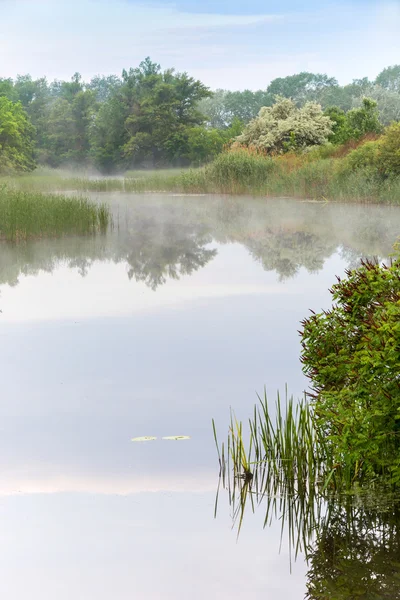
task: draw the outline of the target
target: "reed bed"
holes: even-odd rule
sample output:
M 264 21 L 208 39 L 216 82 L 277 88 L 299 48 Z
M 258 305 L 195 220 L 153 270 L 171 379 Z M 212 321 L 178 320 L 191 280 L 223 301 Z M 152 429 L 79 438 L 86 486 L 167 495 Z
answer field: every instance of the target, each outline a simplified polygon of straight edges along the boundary
M 141 193 L 146 192 L 192 193 L 246 195 L 273 197 L 286 196 L 326 201 L 365 202 L 400 204 L 400 177 L 395 177 L 384 179 L 371 175 L 371 172 L 364 168 L 352 171 L 348 168 L 346 156 L 337 156 L 329 147 L 300 155 L 288 155 L 271 157 L 241 149 L 222 153 L 210 164 L 202 168 L 180 170 L 170 169 L 128 172 L 125 177 L 113 178 L 100 178 L 72 177 L 60 172 L 51 173 L 39 172 L 5 180 L 9 186 L 22 190 L 35 191 L 80 191 Z
M 234 525 L 239 536 L 246 510 L 254 511 L 262 505 L 264 512 L 264 527 L 269 526 L 273 520 L 279 519 L 281 523 L 281 545 L 286 534 L 290 556 L 305 551 L 307 556 L 315 539 L 321 538 L 337 517 L 338 512 L 353 514 L 353 507 L 375 507 L 381 502 L 389 506 L 396 501 L 399 506 L 399 494 L 383 482 L 370 483 L 363 487 L 354 483 L 351 477 L 352 471 L 333 464 L 329 443 L 315 425 L 313 410 L 305 398 L 297 403 L 286 395 L 284 402 L 278 395 L 274 406 L 270 408 L 265 391 L 264 396 L 260 398 L 246 429 L 231 411 L 227 441 L 219 443 L 214 420 L 213 427 L 215 443 L 217 448 L 220 470 L 215 506 L 216 516 L 221 488 L 227 491 Z
M 111 222 L 111 216 L 108 208 L 105 204 L 97 205 L 82 197 L 68 197 L 57 194 L 48 194 L 11 189 L 3 185 L 0 189 L 0 240 L 19 241 L 35 238 L 50 237 L 59 237 L 67 235 L 82 235 L 105 231 Z
M 338 471 L 332 460 L 329 444 L 315 426 L 313 410 L 305 398 L 297 402 L 286 396 L 284 403 L 278 395 L 274 408 L 271 412 L 265 392 L 249 420 L 247 432 L 232 412 L 227 442 L 219 446 L 214 421 L 213 427 L 220 465 L 220 475 L 216 505 L 217 505 L 220 486 L 228 490 L 230 504 L 232 508 L 234 520 L 240 530 L 247 503 L 250 503 L 252 509 L 264 499 L 268 499 L 265 524 L 277 513 L 287 513 L 289 520 L 301 514 L 301 519 L 306 521 L 314 519 L 314 506 L 318 498 L 350 488 L 351 481 L 343 471 Z

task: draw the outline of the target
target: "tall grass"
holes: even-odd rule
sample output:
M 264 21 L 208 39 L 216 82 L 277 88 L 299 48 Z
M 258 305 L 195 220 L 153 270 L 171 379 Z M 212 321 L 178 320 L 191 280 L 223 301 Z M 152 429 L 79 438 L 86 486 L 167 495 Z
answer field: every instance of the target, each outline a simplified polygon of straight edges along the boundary
M 234 518 L 240 530 L 247 503 L 250 502 L 252 508 L 266 497 L 269 499 L 265 519 L 265 525 L 274 513 L 292 511 L 294 500 L 298 510 L 302 511 L 303 519 L 312 518 L 310 512 L 318 498 L 323 498 L 325 494 L 337 493 L 353 489 L 351 469 L 339 468 L 333 462 L 330 446 L 325 437 L 315 424 L 313 409 L 305 399 L 297 402 L 287 396 L 283 402 L 279 395 L 271 411 L 265 392 L 263 398 L 259 397 L 259 403 L 255 408 L 246 433 L 242 423 L 231 413 L 227 444 L 219 447 L 214 422 L 213 426 L 220 464 L 220 483 L 228 490 Z
M 278 396 L 274 406 L 270 407 L 265 392 L 248 422 L 248 428 L 231 413 L 227 442 L 219 444 L 214 420 L 213 431 L 219 459 L 220 473 L 215 509 L 216 515 L 221 485 L 227 491 L 234 524 L 239 535 L 247 509 L 253 511 L 262 504 L 264 509 L 264 528 L 277 518 L 281 520 L 281 544 L 286 531 L 288 538 L 288 546 L 290 553 L 294 550 L 295 556 L 302 551 L 309 552 L 315 536 L 319 537 L 335 520 L 344 507 L 349 511 L 354 500 L 359 506 L 370 499 L 374 506 L 381 498 L 390 504 L 398 495 L 394 496 L 392 488 L 383 482 L 368 483 L 366 487 L 354 484 L 351 469 L 340 468 L 333 463 L 329 442 L 316 426 L 312 407 L 305 399 L 299 402 L 287 397 L 283 400 Z
M 66 235 L 83 235 L 106 230 L 111 220 L 109 209 L 103 204 L 98 206 L 84 198 L 69 197 L 10 189 L 3 185 L 0 189 L 0 240 L 19 241 L 31 238 L 50 237 L 58 237 Z
M 176 169 L 156 171 L 133 171 L 123 178 L 89 178 L 64 176 L 58 172 L 52 175 L 44 174 L 31 174 L 6 180 L 17 189 L 48 191 L 146 192 L 207 193 L 256 195 L 273 197 L 286 196 L 319 200 L 332 200 L 400 204 L 400 178 L 383 179 L 373 176 L 367 168 L 350 169 L 347 158 L 348 153 L 352 148 L 336 147 L 328 145 L 303 154 L 290 154 L 274 157 L 267 156 L 242 148 L 225 152 L 217 156 L 215 160 L 204 168 L 181 170 Z

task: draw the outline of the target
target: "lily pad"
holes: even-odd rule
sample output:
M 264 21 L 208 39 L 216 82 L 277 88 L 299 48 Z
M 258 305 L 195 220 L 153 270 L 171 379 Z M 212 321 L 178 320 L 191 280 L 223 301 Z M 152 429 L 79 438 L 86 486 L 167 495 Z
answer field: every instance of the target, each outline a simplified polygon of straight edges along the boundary
M 140 437 L 132 438 L 131 442 L 143 442 L 152 441 L 157 439 L 156 437 L 148 436 L 144 436 Z
M 169 436 L 161 438 L 164 440 L 170 440 L 179 441 L 184 440 L 188 440 L 191 438 L 188 436 Z

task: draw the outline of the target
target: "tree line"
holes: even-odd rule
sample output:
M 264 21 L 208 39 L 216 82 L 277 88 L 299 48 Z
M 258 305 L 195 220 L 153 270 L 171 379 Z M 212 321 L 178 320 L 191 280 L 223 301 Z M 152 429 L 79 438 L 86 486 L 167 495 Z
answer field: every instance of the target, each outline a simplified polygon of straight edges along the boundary
M 55 167 L 69 165 L 94 166 L 105 173 L 143 167 L 199 165 L 211 160 L 228 144 L 246 131 L 246 126 L 259 115 L 261 109 L 272 107 L 278 97 L 291 99 L 294 107 L 300 109 L 310 102 L 320 103 L 325 115 L 335 123 L 334 129 L 347 139 L 353 135 L 349 129 L 349 115 L 357 116 L 357 109 L 366 110 L 365 96 L 376 102 L 380 125 L 385 125 L 400 120 L 400 65 L 389 67 L 383 70 L 373 82 L 365 78 L 340 87 L 336 79 L 323 74 L 303 73 L 273 80 L 265 90 L 251 91 L 236 91 L 218 90 L 213 92 L 200 81 L 171 69 L 162 70 L 160 65 L 146 58 L 138 67 L 123 71 L 121 76 L 97 76 L 85 83 L 78 72 L 68 81 L 54 81 L 49 83 L 45 78 L 34 79 L 29 75 L 18 75 L 15 80 L 0 78 L 0 171 L 15 170 L 31 170 L 37 164 Z M 344 140 L 336 136 L 335 143 Z

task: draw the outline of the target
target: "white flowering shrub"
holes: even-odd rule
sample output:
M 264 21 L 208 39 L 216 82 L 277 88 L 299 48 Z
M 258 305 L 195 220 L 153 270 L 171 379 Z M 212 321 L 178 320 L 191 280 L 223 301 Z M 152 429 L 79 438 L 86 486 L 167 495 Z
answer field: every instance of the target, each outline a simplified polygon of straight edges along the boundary
M 332 132 L 332 122 L 330 118 L 324 115 L 319 104 L 312 102 L 308 102 L 299 109 L 292 100 L 284 98 L 278 98 L 275 104 L 271 107 L 265 107 L 261 108 L 259 115 L 248 124 L 241 135 L 236 138 L 236 144 L 250 146 L 271 153 L 283 153 L 291 150 L 295 150 L 326 143 L 329 136 Z

